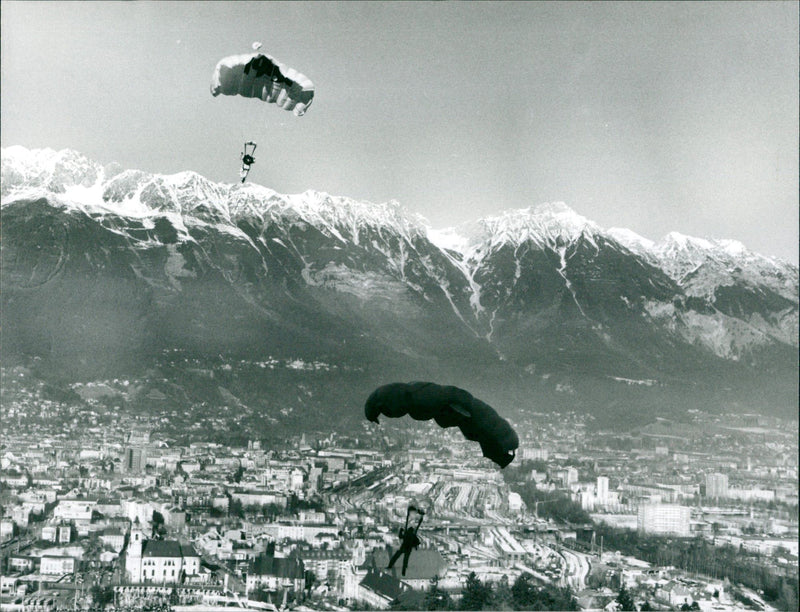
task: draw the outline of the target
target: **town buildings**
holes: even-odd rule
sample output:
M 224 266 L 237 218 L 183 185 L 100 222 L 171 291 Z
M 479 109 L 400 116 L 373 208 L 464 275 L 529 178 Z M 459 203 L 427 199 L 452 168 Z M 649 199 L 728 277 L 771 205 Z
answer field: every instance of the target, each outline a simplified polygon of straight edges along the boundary
M 288 436 L 284 443 L 268 445 L 257 440 L 236 447 L 209 441 L 178 442 L 164 430 L 170 420 L 163 416 L 108 419 L 102 427 L 90 422 L 104 418 L 99 405 L 90 417 L 51 402 L 47 414 L 64 414 L 68 425 L 45 420 L 4 429 L 0 465 L 4 573 L 2 586 L 4 602 L 50 598 L 49 582 L 85 580 L 85 592 L 93 585 L 111 585 L 120 601 L 139 602 L 174 596 L 184 602 L 220 602 L 267 593 L 273 602 L 318 601 L 329 605 L 387 607 L 396 599 L 425 591 L 433 579 L 456 598 L 471 571 L 490 582 L 527 573 L 540 581 L 571 588 L 588 601 L 602 601 L 604 590 L 624 576 L 635 595 L 658 591 L 665 602 L 686 598 L 711 602 L 716 589 L 703 596 L 705 586 L 685 582 L 679 571 L 640 566 L 628 559 L 610 557 L 606 544 L 577 537 L 578 526 L 555 523 L 547 503 L 528 504 L 524 489 L 514 490 L 503 472 L 475 452 L 474 444 L 446 431 L 434 440 L 397 432 L 396 438 L 376 440 L 355 430 L 348 436 Z M 509 469 L 522 472 L 525 484 L 543 494 L 558 494 L 587 509 L 595 521 L 622 524 L 649 534 L 703 539 L 711 546 L 729 546 L 759 554 L 766 572 L 796 577 L 798 526 L 790 511 L 797 506 L 796 425 L 763 423 L 757 449 L 737 427 L 736 418 L 689 412 L 678 437 L 663 420 L 633 433 L 588 428 L 591 419 L 575 414 L 538 414 L 514 424 L 521 436 L 521 452 Z M 407 574 L 384 571 L 410 504 L 422 504 L 428 510 L 420 532 L 423 545 L 412 553 Z M 28 410 L 25 403 L 17 402 L 14 411 Z M 729 605 L 718 595 L 713 605 Z

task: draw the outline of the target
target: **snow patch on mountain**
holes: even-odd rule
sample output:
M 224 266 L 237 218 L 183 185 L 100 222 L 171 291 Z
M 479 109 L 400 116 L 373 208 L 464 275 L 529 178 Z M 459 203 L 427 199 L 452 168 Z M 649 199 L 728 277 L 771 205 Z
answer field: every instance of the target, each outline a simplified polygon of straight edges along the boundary
M 567 289 L 570 293 L 574 301 L 582 316 L 586 316 L 578 300 L 571 282 L 568 278 L 566 274 L 567 261 L 566 258 L 566 246 L 560 246 L 558 249 L 560 260 L 560 267 L 557 271 L 564 281 Z
M 402 295 L 405 291 L 406 286 L 392 277 L 372 272 L 358 272 L 340 264 L 335 264 L 331 262 L 319 271 L 306 267 L 302 272 L 302 276 L 308 285 L 316 287 L 323 287 L 352 295 L 364 301 L 377 300 L 385 300 L 391 304 L 398 302 L 398 295 Z
M 593 235 L 601 233 L 600 227 L 574 211 L 563 202 L 554 203 L 546 203 L 533 207 L 508 211 L 498 216 L 484 218 L 478 222 L 489 250 L 501 245 L 510 243 L 515 246 L 530 241 L 537 245 L 554 247 L 573 241 L 583 235 L 593 242 Z
M 644 305 L 646 311 L 652 318 L 683 338 L 686 342 L 699 344 L 712 351 L 718 356 L 728 360 L 737 361 L 749 350 L 762 346 L 769 341 L 782 340 L 774 337 L 771 326 L 757 316 L 744 320 L 728 316 L 720 312 L 702 313 L 690 310 L 678 311 L 673 304 L 648 300 Z
M 164 269 L 167 277 L 176 289 L 180 290 L 181 286 L 180 278 L 195 278 L 197 274 L 193 271 L 185 268 L 186 261 L 182 254 L 177 249 L 175 244 L 167 245 L 168 256 L 164 265 Z
M 618 243 L 633 253 L 641 257 L 651 264 L 655 263 L 657 259 L 654 253 L 655 243 L 631 230 L 624 228 L 613 227 L 607 230 L 606 234 Z
M 426 233 L 428 240 L 442 250 L 453 251 L 462 254 L 466 252 L 470 242 L 469 238 L 461 234 L 458 229 L 451 227 L 440 229 L 435 229 L 430 227 L 426 227 Z

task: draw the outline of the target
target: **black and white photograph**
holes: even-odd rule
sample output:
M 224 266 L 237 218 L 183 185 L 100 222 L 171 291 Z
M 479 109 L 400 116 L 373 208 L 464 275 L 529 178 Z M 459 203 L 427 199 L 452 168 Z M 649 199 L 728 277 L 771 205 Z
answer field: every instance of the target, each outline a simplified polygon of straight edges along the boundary
M 0 611 L 156 612 L 424 610 L 797 611 L 798 595 L 800 5 L 795 1 L 217 1 L 1 0 L 0 19 Z

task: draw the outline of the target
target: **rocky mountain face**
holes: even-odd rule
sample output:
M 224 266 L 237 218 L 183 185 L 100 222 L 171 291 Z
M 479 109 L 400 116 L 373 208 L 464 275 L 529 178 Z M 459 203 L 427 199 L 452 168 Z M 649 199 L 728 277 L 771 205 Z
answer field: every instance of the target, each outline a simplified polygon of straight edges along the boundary
M 217 185 L 190 171 L 167 176 L 97 164 L 75 152 L 10 148 L 2 151 L 2 311 L 4 359 L 39 359 L 45 371 L 66 381 L 119 376 L 180 377 L 193 368 L 176 365 L 175 354 L 188 364 L 211 359 L 250 364 L 278 359 L 318 363 L 328 374 L 303 392 L 247 375 L 248 387 L 200 398 L 185 379 L 173 401 L 231 403 L 230 394 L 254 406 L 267 393 L 276 407 L 290 394 L 296 404 L 336 401 L 358 414 L 372 385 L 398 380 L 428 379 L 466 386 L 503 409 L 543 410 L 550 406 L 595 411 L 662 411 L 678 404 L 704 403 L 719 409 L 797 411 L 798 267 L 752 253 L 734 241 L 710 241 L 670 234 L 657 245 L 626 230 L 604 230 L 560 203 L 513 211 L 445 232 L 434 231 L 395 202 L 373 204 L 313 191 L 287 196 L 254 184 Z

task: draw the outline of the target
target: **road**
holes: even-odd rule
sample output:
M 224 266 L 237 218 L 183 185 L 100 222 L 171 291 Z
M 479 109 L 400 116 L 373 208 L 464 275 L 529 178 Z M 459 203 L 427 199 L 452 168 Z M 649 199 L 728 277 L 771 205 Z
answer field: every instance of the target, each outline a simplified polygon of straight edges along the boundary
M 588 555 L 567 549 L 562 547 L 559 551 L 565 562 L 564 581 L 574 592 L 586 588 L 586 580 L 591 569 L 590 557 Z

